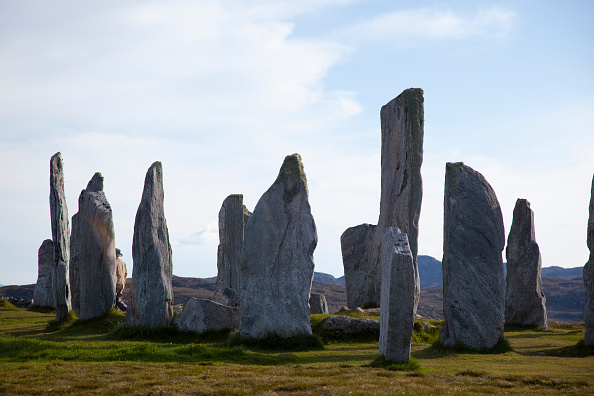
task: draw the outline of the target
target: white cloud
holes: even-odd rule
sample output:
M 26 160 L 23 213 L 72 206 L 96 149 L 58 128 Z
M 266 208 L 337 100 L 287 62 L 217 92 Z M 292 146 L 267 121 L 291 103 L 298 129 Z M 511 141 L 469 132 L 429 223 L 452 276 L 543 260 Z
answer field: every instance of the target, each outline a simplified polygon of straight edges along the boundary
M 219 236 L 218 231 L 218 226 L 216 222 L 212 222 L 207 224 L 207 226 L 190 235 L 179 240 L 177 244 L 184 245 L 201 245 L 206 244 L 212 246 L 217 246 Z

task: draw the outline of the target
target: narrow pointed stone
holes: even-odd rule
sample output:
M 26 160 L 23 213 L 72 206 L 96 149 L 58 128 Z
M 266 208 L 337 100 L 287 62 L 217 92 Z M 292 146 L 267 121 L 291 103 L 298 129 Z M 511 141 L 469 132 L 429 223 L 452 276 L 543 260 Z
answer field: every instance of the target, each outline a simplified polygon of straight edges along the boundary
M 594 176 L 592 182 L 590 205 L 589 203 L 589 216 L 587 232 L 587 245 L 590 252 L 589 259 L 585 265 L 583 271 L 583 277 L 585 288 L 585 345 L 594 346 Z
M 64 174 L 61 153 L 58 152 L 51 157 L 50 164 L 50 211 L 52 234 L 52 238 L 54 245 L 54 262 L 55 284 L 56 320 L 59 321 L 65 318 L 71 309 L 69 277 L 69 253 L 70 235 L 69 218 L 64 189 Z
M 34 292 L 34 305 L 42 307 L 46 306 L 55 308 L 55 297 L 54 286 L 55 282 L 54 263 L 54 250 L 53 240 L 48 239 L 44 240 L 38 251 L 38 276 Z
M 147 172 L 142 197 L 135 220 L 132 251 L 133 259 L 132 285 L 130 291 L 130 304 L 126 314 L 125 323 L 130 326 L 137 326 L 145 328 L 156 328 L 170 326 L 173 316 L 172 267 L 172 254 L 164 211 L 164 198 L 162 166 L 160 162 L 154 162 Z

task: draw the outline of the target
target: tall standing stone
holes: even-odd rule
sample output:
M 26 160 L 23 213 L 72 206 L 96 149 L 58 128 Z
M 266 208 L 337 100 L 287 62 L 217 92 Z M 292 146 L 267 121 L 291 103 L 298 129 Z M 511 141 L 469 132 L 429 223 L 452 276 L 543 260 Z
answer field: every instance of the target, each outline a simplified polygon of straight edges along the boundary
M 101 316 L 114 306 L 116 294 L 116 268 L 115 235 L 112 210 L 103 190 L 103 176 L 96 172 L 89 182 L 86 189 L 81 191 L 79 198 L 79 211 L 73 218 L 73 239 L 77 243 L 72 247 L 77 253 L 77 268 L 75 281 L 78 287 L 77 292 L 73 293 L 78 295 L 78 308 L 77 315 L 80 319 L 85 320 Z M 74 217 L 78 217 L 76 229 Z
M 327 302 L 325 295 L 319 293 L 311 292 L 309 298 L 310 314 L 329 314 L 329 310 Z
M 340 239 L 345 278 L 345 282 L 347 298 L 347 305 L 349 309 L 354 309 L 362 306 L 367 302 L 365 293 L 366 289 L 369 264 L 369 254 L 368 249 L 371 245 L 376 225 L 362 224 L 361 225 L 349 228 L 342 234 Z
M 591 197 L 589 207 L 589 216 L 587 234 L 587 245 L 590 252 L 589 260 L 585 265 L 583 271 L 583 277 L 585 288 L 585 345 L 594 346 L 594 179 L 593 177 L 591 192 Z
M 38 276 L 34 292 L 34 305 L 39 306 L 44 306 L 55 307 L 55 296 L 54 285 L 55 281 L 54 266 L 54 245 L 52 240 L 48 239 L 43 241 L 38 251 Z
M 135 220 L 132 251 L 133 257 L 133 264 L 132 283 L 130 291 L 130 305 L 126 313 L 125 323 L 130 326 L 137 326 L 145 328 L 156 328 L 170 326 L 173 316 L 172 269 L 172 253 L 164 211 L 164 197 L 162 167 L 161 162 L 156 162 L 147 170 L 142 197 Z
M 416 286 L 415 281 L 417 277 L 415 270 L 407 236 L 395 226 L 385 229 L 383 238 L 381 262 L 382 268 L 381 289 L 379 354 L 389 361 L 399 363 L 405 363 L 410 360 L 411 342 L 417 305 L 419 301 L 415 301 Z
M 505 321 L 509 324 L 547 326 L 546 299 L 542 288 L 541 269 L 541 257 L 539 247 L 535 240 L 534 214 L 530 207 L 530 203 L 525 199 L 518 199 L 514 208 L 512 225 L 508 236 L 506 252 L 507 268 L 505 307 Z
M 217 255 L 217 262 L 218 272 L 213 300 L 223 305 L 237 307 L 240 301 L 240 284 L 239 280 L 240 274 L 240 268 L 243 252 L 245 227 L 251 214 L 243 204 L 243 194 L 234 194 L 228 196 L 223 202 L 222 206 L 219 212 L 219 243 Z
M 307 182 L 300 155 L 294 154 L 286 157 L 276 180 L 259 200 L 249 221 L 245 233 L 244 250 L 245 254 L 241 269 L 240 333 L 242 337 L 257 338 L 265 338 L 273 333 L 284 338 L 304 334 L 311 334 L 309 306 L 308 301 L 314 273 L 313 253 L 317 244 L 317 234 L 308 199 Z
M 503 336 L 505 286 L 502 256 L 505 240 L 503 221 L 500 206 L 493 189 L 481 174 L 461 163 L 446 163 L 444 210 L 444 254 L 442 263 L 443 269 L 443 311 L 445 324 L 440 333 L 439 340 L 443 345 L 450 346 L 461 344 L 476 350 L 491 349 Z
M 66 317 L 71 308 L 69 278 L 69 247 L 70 237 L 69 218 L 64 189 L 64 179 L 63 164 L 60 152 L 58 152 L 51 157 L 50 164 L 50 211 L 52 234 L 52 238 L 54 245 L 54 272 L 56 277 L 55 284 L 56 320 L 59 321 Z
M 80 238 L 79 213 L 75 213 L 72 217 L 71 222 L 70 252 L 69 278 L 71 294 L 71 307 L 78 317 L 80 311 L 80 289 L 79 278 L 80 256 Z
M 422 89 L 412 88 L 404 91 L 397 97 L 382 107 L 381 112 L 382 141 L 381 154 L 381 189 L 380 212 L 377 228 L 369 242 L 369 246 L 358 248 L 368 253 L 365 295 L 364 302 L 379 304 L 381 296 L 381 266 L 380 262 L 383 233 L 385 229 L 395 225 L 408 236 L 415 272 L 415 293 L 417 304 L 420 291 L 417 262 L 418 244 L 418 229 L 422 197 L 422 187 L 421 168 L 423 157 L 424 119 L 424 102 Z M 349 268 L 345 267 L 345 277 Z M 349 306 L 355 305 L 348 302 Z

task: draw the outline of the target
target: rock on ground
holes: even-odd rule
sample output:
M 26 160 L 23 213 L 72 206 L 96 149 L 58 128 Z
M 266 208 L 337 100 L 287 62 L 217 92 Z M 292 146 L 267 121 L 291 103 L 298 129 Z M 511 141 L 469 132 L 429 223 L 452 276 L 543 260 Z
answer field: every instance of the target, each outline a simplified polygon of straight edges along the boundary
M 55 308 L 55 296 L 54 285 L 55 281 L 54 266 L 54 245 L 52 239 L 45 239 L 42 243 L 38 251 L 38 276 L 34 292 L 34 297 L 33 301 L 35 306 L 46 306 Z
M 347 304 L 348 308 L 353 309 L 364 305 L 366 301 L 366 293 L 367 277 L 369 266 L 368 262 L 369 258 L 369 249 L 376 226 L 368 224 L 362 224 L 357 226 L 348 228 L 341 236 L 340 240 L 345 278 L 345 283 L 347 298 Z
M 444 254 L 442 263 L 444 280 L 443 291 L 444 296 L 443 309 L 445 324 L 440 333 L 439 340 L 443 345 L 450 346 L 461 344 L 476 350 L 492 348 L 503 336 L 505 282 L 502 259 L 502 252 L 505 242 L 504 228 L 500 205 L 492 188 L 481 174 L 461 163 L 446 163 L 444 210 Z
M 245 254 L 241 269 L 241 299 L 240 310 L 241 316 L 240 331 L 241 337 L 256 338 L 265 338 L 273 334 L 284 338 L 311 333 L 310 315 L 308 301 L 312 283 L 314 268 L 313 253 L 317 244 L 317 234 L 308 199 L 307 182 L 300 155 L 294 154 L 286 157 L 276 180 L 259 200 L 249 221 L 245 233 L 244 250 Z
M 594 346 L 594 179 L 593 177 L 591 192 L 591 196 L 589 208 L 589 216 L 587 234 L 587 245 L 590 252 L 589 260 L 585 265 L 583 271 L 583 277 L 585 288 L 585 345 Z
M 69 268 L 70 232 L 69 219 L 64 188 L 64 174 L 61 153 L 58 152 L 51 157 L 50 164 L 50 213 L 52 234 L 52 238 L 54 245 L 54 265 L 55 283 L 54 287 L 56 308 L 56 320 L 59 321 L 66 317 L 71 308 L 69 277 Z
M 385 229 L 382 245 L 381 263 L 382 267 L 381 290 L 379 355 L 384 356 L 385 360 L 398 363 L 405 363 L 410 360 L 411 342 L 417 305 L 415 285 L 416 276 L 411 252 L 409 247 L 407 235 L 400 232 L 396 226 Z
M 147 172 L 142 197 L 135 220 L 132 251 L 133 255 L 133 268 L 132 277 L 133 281 L 130 290 L 130 305 L 127 310 L 125 321 L 126 325 L 147 328 L 156 328 L 169 326 L 173 318 L 172 267 L 172 253 L 164 211 L 163 175 L 161 162 L 154 162 Z
M 173 323 L 178 329 L 185 331 L 192 331 L 198 333 L 202 333 L 208 331 L 213 331 L 225 329 L 235 329 L 239 328 L 240 317 L 238 308 L 226 306 L 210 300 L 195 298 L 190 298 L 184 305 L 182 312 L 175 317 Z
M 332 331 L 339 331 L 346 332 L 351 335 L 378 329 L 380 328 L 380 321 L 373 319 L 354 318 L 349 316 L 328 316 L 321 325 L 321 330 Z
M 525 199 L 518 199 L 514 208 L 512 225 L 508 236 L 506 252 L 507 269 L 505 307 L 505 322 L 509 324 L 543 326 L 547 326 L 546 299 L 542 288 L 541 269 L 541 257 L 539 247 L 535 240 L 534 214 L 530 207 L 530 203 Z
M 327 302 L 325 295 L 319 293 L 311 292 L 309 299 L 310 310 L 310 314 L 329 314 L 329 310 Z

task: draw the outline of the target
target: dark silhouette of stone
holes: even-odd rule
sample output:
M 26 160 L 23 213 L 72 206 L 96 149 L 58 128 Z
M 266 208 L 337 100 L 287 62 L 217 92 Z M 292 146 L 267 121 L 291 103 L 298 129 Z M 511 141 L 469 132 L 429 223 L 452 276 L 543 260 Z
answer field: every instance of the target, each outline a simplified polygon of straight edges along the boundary
M 63 164 L 60 152 L 58 152 L 51 157 L 50 164 L 50 211 L 52 234 L 52 238 L 54 245 L 54 263 L 55 283 L 54 287 L 56 307 L 56 320 L 60 321 L 66 317 L 71 308 L 69 277 L 69 251 L 70 235 L 69 218 L 64 189 L 64 179 Z
M 310 310 L 310 314 L 329 314 L 329 311 L 327 302 L 326 297 L 322 294 L 311 292 L 309 300 Z
M 80 255 L 80 237 L 79 214 L 75 213 L 72 217 L 71 225 L 72 225 L 70 241 L 70 256 L 69 275 L 69 279 L 71 294 L 71 309 L 78 315 L 80 311 L 80 290 L 79 277 Z
M 587 232 L 587 245 L 590 252 L 589 259 L 585 265 L 583 271 L 583 277 L 585 288 L 585 345 L 590 346 L 594 346 L 594 177 L 592 183 L 590 204 L 589 205 L 589 216 Z
M 228 196 L 224 201 L 219 212 L 219 242 L 217 258 L 218 273 L 213 300 L 224 305 L 238 307 L 240 302 L 240 297 L 239 293 L 240 287 L 239 277 L 243 252 L 245 227 L 251 214 L 243 204 L 243 195 L 239 194 L 234 194 Z
M 368 224 L 360 224 L 362 225 L 348 228 L 340 237 L 345 280 L 347 298 L 347 304 L 348 308 L 353 309 L 363 306 L 366 301 L 366 296 L 367 278 L 369 267 L 369 250 L 376 226 Z
M 272 334 L 285 338 L 305 334 L 311 334 L 310 315 L 308 302 L 314 271 L 313 253 L 317 244 L 317 234 L 308 199 L 307 182 L 300 155 L 294 154 L 286 157 L 276 180 L 259 200 L 249 221 L 245 233 L 244 250 L 245 254 L 241 269 L 241 299 L 240 310 L 241 316 L 240 331 L 241 337 L 258 338 L 265 338 Z
M 130 304 L 126 313 L 125 323 L 130 326 L 137 326 L 145 328 L 156 328 L 169 326 L 173 318 L 172 267 L 172 254 L 164 211 L 163 175 L 161 162 L 156 162 L 151 165 L 146 174 L 142 198 L 136 215 L 132 249 L 133 261 L 132 284 L 130 290 Z
M 38 276 L 34 292 L 34 305 L 43 307 L 45 306 L 55 308 L 55 296 L 54 285 L 55 281 L 54 266 L 54 259 L 55 249 L 52 240 L 48 239 L 43 241 L 38 251 Z
M 443 345 L 450 346 L 461 344 L 476 350 L 491 349 L 503 336 L 505 280 L 501 253 L 505 243 L 504 227 L 500 206 L 494 191 L 482 175 L 460 162 L 446 164 L 444 207 L 444 221 L 443 292 L 444 296 L 443 309 L 445 324 L 440 333 L 439 340 Z
M 508 236 L 506 252 L 507 267 L 505 307 L 505 321 L 509 324 L 540 326 L 546 327 L 547 323 L 546 300 L 542 287 L 541 270 L 541 257 L 539 247 L 535 240 L 534 214 L 530 207 L 530 203 L 525 199 L 518 199 L 514 208 L 512 225 Z
M 380 317 L 380 328 L 379 351 L 380 356 L 384 356 L 385 360 L 398 363 L 407 363 L 410 359 L 411 342 L 418 300 L 415 281 L 418 277 L 415 271 L 411 252 L 409 247 L 407 235 L 401 232 L 396 226 L 385 229 L 382 245 L 381 265 L 382 265 Z
M 184 305 L 182 312 L 175 317 L 173 323 L 177 328 L 183 331 L 192 331 L 200 334 L 209 331 L 213 331 L 227 329 L 238 329 L 240 320 L 239 310 L 238 308 L 226 306 L 210 300 L 194 298 L 190 298 Z

